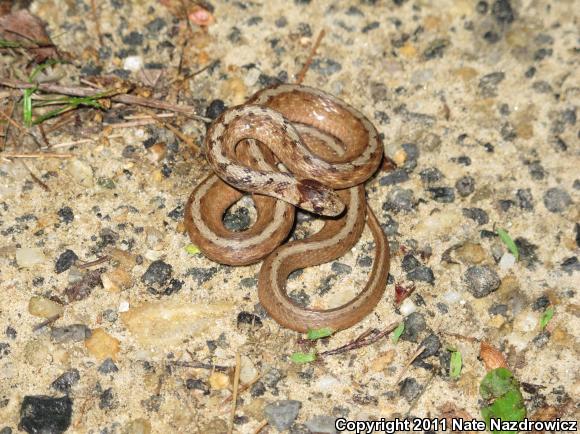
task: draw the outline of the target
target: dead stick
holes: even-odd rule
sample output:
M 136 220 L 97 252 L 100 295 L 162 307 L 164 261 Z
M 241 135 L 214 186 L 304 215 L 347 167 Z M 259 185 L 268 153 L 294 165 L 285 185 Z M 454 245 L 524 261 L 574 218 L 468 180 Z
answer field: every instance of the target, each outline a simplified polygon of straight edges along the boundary
M 176 112 L 181 113 L 191 118 L 206 122 L 212 122 L 212 119 L 197 115 L 194 108 L 190 106 L 167 103 L 163 101 L 126 94 L 117 94 L 109 97 L 112 101 L 129 105 L 135 105 Z M 33 84 L 15 80 L 0 78 L 0 84 L 8 87 L 22 89 L 33 88 L 35 87 L 39 90 L 46 92 L 82 97 L 102 97 L 102 91 L 84 87 L 66 86 L 48 83 L 43 83 Z
M 304 65 L 300 71 L 297 76 L 296 84 L 300 84 L 302 83 L 309 68 L 312 62 L 318 48 L 325 34 L 325 30 L 323 28 L 320 32 Z
M 169 130 L 178 137 L 186 143 L 187 143 L 190 148 L 195 152 L 199 151 L 199 147 L 188 137 L 172 125 L 166 122 L 159 118 L 156 114 L 151 111 L 147 109 L 143 109 L 143 111 L 153 118 L 159 125 Z
M 228 434 L 232 434 L 234 425 L 235 415 L 237 403 L 237 398 L 239 385 L 241 365 L 241 359 L 238 351 L 236 354 L 236 369 L 235 369 L 232 399 L 232 405 L 230 421 L 228 432 Z
M 107 255 L 104 256 L 99 258 L 93 261 L 82 264 L 77 266 L 77 268 L 82 269 L 88 268 L 94 266 L 99 265 L 103 263 L 108 261 L 110 259 L 109 256 L 105 256 Z

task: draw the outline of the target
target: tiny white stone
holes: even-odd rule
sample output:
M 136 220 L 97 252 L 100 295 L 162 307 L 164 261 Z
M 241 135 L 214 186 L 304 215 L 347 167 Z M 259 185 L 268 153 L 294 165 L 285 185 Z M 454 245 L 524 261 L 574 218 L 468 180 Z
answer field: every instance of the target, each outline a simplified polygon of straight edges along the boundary
M 539 323 L 539 319 L 538 315 L 530 311 L 523 311 L 515 318 L 514 323 L 514 330 L 522 332 L 530 332 L 536 329 Z
M 141 57 L 142 56 L 130 56 L 126 58 L 125 59 L 123 63 L 123 68 L 127 70 L 133 71 L 137 71 L 141 69 L 143 66 L 143 61 Z
M 516 261 L 516 260 L 515 256 L 510 253 L 504 253 L 500 260 L 499 265 L 501 269 L 507 270 L 511 268 L 515 265 Z
M 250 358 L 244 355 L 241 356 L 240 371 L 240 381 L 245 384 L 248 384 L 255 379 L 258 374 L 258 372 L 254 364 Z
M 123 312 L 127 312 L 129 309 L 129 302 L 126 300 L 122 300 L 119 304 L 118 311 L 122 313 Z
M 332 375 L 325 375 L 320 377 L 316 383 L 316 388 L 321 392 L 330 392 L 335 391 L 338 386 L 340 385 L 340 381 Z
M 415 304 L 411 299 L 407 298 L 401 303 L 400 307 L 400 311 L 403 316 L 407 316 L 409 315 L 417 310 L 417 306 Z
M 461 298 L 461 294 L 456 291 L 451 290 L 444 293 L 442 297 L 445 302 L 449 304 L 457 303 Z
M 27 268 L 45 262 L 46 258 L 40 248 L 20 248 L 16 250 L 16 260 L 19 267 Z
M 258 80 L 261 73 L 259 72 L 261 71 L 256 68 L 251 68 L 247 73 L 244 78 L 244 84 L 249 87 L 250 87 L 256 84 Z

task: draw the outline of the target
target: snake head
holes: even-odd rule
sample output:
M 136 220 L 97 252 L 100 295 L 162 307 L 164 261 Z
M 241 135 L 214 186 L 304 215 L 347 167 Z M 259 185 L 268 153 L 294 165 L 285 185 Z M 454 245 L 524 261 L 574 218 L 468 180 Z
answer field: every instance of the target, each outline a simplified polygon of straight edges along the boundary
M 300 196 L 300 201 L 298 206 L 303 209 L 320 215 L 329 216 L 336 216 L 340 214 L 344 211 L 345 207 L 344 203 L 339 198 L 335 191 L 319 182 L 312 179 L 306 179 L 300 181 L 297 186 Z

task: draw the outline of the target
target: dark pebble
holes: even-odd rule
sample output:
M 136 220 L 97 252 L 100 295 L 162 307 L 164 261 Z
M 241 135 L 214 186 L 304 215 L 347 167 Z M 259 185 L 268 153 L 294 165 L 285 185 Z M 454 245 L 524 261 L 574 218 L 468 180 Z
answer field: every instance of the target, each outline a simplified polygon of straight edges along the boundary
M 115 394 L 112 388 L 108 388 L 102 392 L 99 398 L 99 408 L 103 410 L 113 409 L 118 405 Z
M 429 60 L 431 59 L 444 57 L 443 56 L 446 49 L 450 44 L 450 41 L 447 39 L 437 39 L 432 41 L 424 51 L 422 55 L 425 60 Z
M 121 154 L 123 158 L 130 158 L 134 157 L 136 150 L 135 146 L 131 145 L 126 145 Z
M 17 330 L 10 326 L 7 326 L 5 331 L 5 335 L 9 338 L 14 340 L 17 336 Z
M 137 46 L 142 45 L 143 41 L 143 36 L 140 32 L 134 31 L 133 31 L 124 37 L 123 36 L 123 41 L 125 44 L 130 45 Z
M 486 31 L 483 35 L 483 39 L 490 44 L 492 44 L 496 43 L 500 40 L 500 36 L 497 32 L 490 30 Z
M 210 393 L 209 386 L 209 385 L 204 382 L 204 381 L 200 379 L 196 379 L 190 378 L 186 380 L 186 388 L 189 390 L 198 390 L 202 391 L 204 395 L 208 395 Z
M 417 342 L 419 336 L 426 328 L 426 322 L 424 317 L 421 313 L 417 312 L 413 312 L 405 318 L 404 322 L 405 326 L 401 339 L 406 341 Z
M 445 304 L 440 302 L 436 304 L 436 306 L 440 313 L 445 314 L 447 314 L 449 311 L 449 307 Z
M 479 1 L 476 6 L 476 11 L 481 14 L 486 14 L 489 8 L 488 3 L 485 1 Z
M 262 382 L 270 389 L 276 389 L 278 384 L 284 377 L 284 373 L 276 368 L 270 368 L 262 378 Z
M 257 287 L 258 279 L 254 277 L 247 277 L 240 280 L 240 286 L 244 288 L 249 288 L 249 289 Z
M 511 200 L 499 200 L 498 203 L 499 207 L 501 211 L 506 212 L 513 206 L 515 205 L 515 202 Z
M 51 333 L 51 338 L 55 343 L 78 342 L 83 341 L 91 336 L 91 331 L 86 325 L 82 324 L 71 324 L 73 325 L 52 328 Z
M 577 247 L 580 247 L 580 223 L 576 223 L 575 226 L 575 230 L 576 234 L 575 236 L 575 240 Z
M 375 396 L 373 396 L 368 393 L 361 392 L 353 395 L 352 400 L 357 404 L 364 406 L 377 406 L 378 404 L 378 398 Z
M 95 270 L 91 270 L 84 273 L 80 281 L 73 283 L 66 288 L 65 287 L 64 293 L 67 297 L 69 302 L 82 300 L 86 298 L 91 294 L 92 290 L 98 286 L 102 286 L 101 275 L 104 269 L 103 268 Z
M 206 111 L 206 117 L 213 119 L 216 119 L 226 108 L 224 101 L 220 99 L 214 99 L 207 108 Z
M 336 261 L 332 263 L 331 268 L 332 271 L 337 274 L 350 274 L 352 271 L 352 267 L 346 264 L 339 262 Z
M 275 23 L 276 27 L 281 28 L 285 27 L 288 23 L 287 19 L 283 16 L 277 19 L 276 19 Z
M 443 175 L 439 169 L 432 167 L 423 170 L 419 173 L 421 180 L 424 184 L 432 184 L 437 182 L 443 178 Z
M 384 186 L 387 185 L 393 185 L 405 182 L 409 180 L 409 176 L 407 172 L 401 169 L 398 169 L 379 179 L 379 184 Z
M 561 264 L 561 269 L 568 274 L 572 275 L 571 274 L 576 271 L 580 271 L 580 263 L 578 259 L 579 258 L 575 256 L 565 259 Z
M 401 385 L 399 391 L 400 395 L 407 400 L 410 404 L 414 399 L 418 397 L 422 391 L 422 386 L 418 383 L 416 379 L 408 377 L 401 382 Z
M 0 360 L 5 357 L 9 355 L 11 351 L 10 346 L 10 344 L 6 342 L 0 342 Z
M 269 424 L 278 430 L 281 431 L 289 429 L 297 417 L 302 404 L 300 401 L 294 400 L 279 400 L 267 405 L 264 409 L 264 415 Z
M 370 267 L 372 264 L 373 260 L 371 256 L 366 255 L 362 255 L 357 258 L 357 266 L 362 267 Z
M 486 211 L 480 208 L 463 208 L 462 211 L 465 217 L 475 221 L 479 225 L 483 225 L 489 223 L 489 217 Z
M 198 284 L 204 283 L 210 280 L 218 271 L 218 267 L 203 268 L 195 267 L 188 270 L 187 275 L 191 276 L 195 279 Z
M 250 225 L 251 221 L 249 211 L 246 207 L 241 207 L 232 212 L 226 212 L 223 218 L 223 222 L 225 227 L 229 230 L 235 232 L 240 232 L 246 230 Z
M 539 48 L 534 54 L 534 60 L 536 61 L 540 61 L 548 57 L 552 56 L 553 52 L 553 48 Z
M 468 268 L 464 276 L 464 280 L 467 290 L 476 298 L 482 298 L 497 290 L 500 285 L 501 281 L 496 272 L 488 266 L 473 266 Z
M 479 82 L 479 87 L 481 92 L 483 96 L 488 97 L 492 97 L 497 96 L 497 85 L 505 79 L 505 73 L 501 72 L 495 72 L 486 75 L 481 78 Z
M 7 426 L 0 429 L 0 434 L 12 434 L 13 432 L 11 428 Z
M 538 258 L 536 253 L 538 246 L 530 242 L 522 237 L 517 237 L 514 241 L 517 247 L 518 247 L 520 262 L 524 263 L 528 268 L 533 268 L 538 261 Z
M 430 267 L 424 266 L 422 265 L 409 272 L 408 272 L 406 276 L 408 280 L 415 281 L 422 281 L 430 284 L 434 284 L 435 278 L 434 274 Z
M 266 388 L 263 382 L 259 381 L 258 381 L 250 388 L 250 393 L 252 397 L 259 397 L 264 395 L 266 391 Z
M 421 265 L 420 261 L 415 258 L 413 254 L 409 253 L 408 252 L 403 258 L 401 266 L 405 272 L 408 272 L 413 270 Z
M 243 311 L 238 314 L 237 319 L 237 327 L 240 328 L 244 326 L 249 326 L 257 328 L 261 327 L 263 325 L 262 321 L 259 316 L 245 311 Z
M 415 143 L 403 143 L 401 146 L 405 152 L 407 156 L 407 158 L 404 164 L 405 167 L 409 168 L 408 166 L 412 166 L 410 168 L 414 168 L 418 159 L 420 155 L 420 151 L 418 147 Z
M 166 28 L 166 23 L 164 19 L 157 17 L 145 25 L 146 29 L 150 32 L 153 33 L 157 33 L 163 29 L 165 26 Z
M 509 0 L 496 0 L 492 7 L 492 14 L 498 23 L 503 24 L 508 24 L 514 21 L 514 15 L 512 7 Z
M 72 369 L 59 376 L 51 385 L 51 387 L 56 390 L 63 393 L 69 393 L 71 389 L 80 379 L 80 372 L 76 369 Z
M 312 430 L 311 432 L 306 425 L 299 423 L 292 425 L 289 430 L 289 434 L 312 434 Z
M 546 173 L 543 167 L 539 161 L 532 161 L 528 166 L 528 170 L 531 177 L 535 180 L 540 180 L 544 179 Z
M 542 81 L 537 81 L 532 84 L 532 88 L 538 93 L 551 93 L 553 90 L 551 86 L 547 81 L 541 80 Z
M 67 249 L 60 255 L 55 264 L 55 269 L 56 273 L 61 273 L 69 269 L 78 259 L 78 257 L 74 251 Z
M 420 361 L 436 355 L 439 351 L 441 347 L 441 342 L 438 336 L 434 334 L 431 334 L 425 338 L 419 345 L 419 347 L 423 347 L 425 348 L 421 354 L 414 360 L 416 361 Z
M 455 193 L 453 188 L 449 187 L 433 187 L 426 190 L 431 194 L 431 198 L 437 202 L 444 203 L 450 203 L 454 202 L 455 198 Z
M 72 208 L 65 206 L 60 209 L 57 213 L 61 221 L 68 224 L 72 222 L 74 219 L 74 214 Z
M 373 21 L 363 27 L 361 30 L 362 33 L 367 33 L 370 31 L 371 31 L 380 27 L 380 22 L 378 21 Z
M 156 284 L 159 285 L 164 285 L 168 281 L 171 276 L 172 272 L 172 266 L 168 264 L 161 260 L 156 260 L 150 264 L 146 272 L 142 275 L 141 279 L 145 284 L 152 285 Z
M 391 210 L 396 212 L 405 211 L 410 211 L 413 209 L 415 201 L 414 197 L 413 190 L 409 189 L 394 188 L 389 192 L 386 200 L 383 204 L 382 209 L 386 211 Z
M 541 296 L 535 300 L 532 306 L 533 311 L 542 311 L 542 312 L 550 305 L 550 301 L 548 297 L 549 296 L 543 295 Z
M 572 202 L 570 195 L 564 190 L 558 187 L 554 187 L 547 190 L 543 197 L 543 201 L 545 206 L 550 212 L 557 213 L 563 212 Z
M 32 283 L 34 287 L 39 287 L 43 285 L 45 281 L 44 277 L 40 276 L 38 276 L 34 278 L 33 279 Z
M 470 176 L 464 176 L 456 182 L 455 186 L 460 196 L 465 197 L 469 195 L 474 192 L 475 188 L 475 179 Z
M 106 358 L 101 364 L 98 369 L 98 373 L 104 374 L 115 373 L 119 371 L 119 369 L 111 358 Z
M 533 200 L 533 196 L 529 187 L 525 189 L 518 189 L 516 195 L 516 202 L 520 208 L 526 210 L 530 211 L 534 209 Z
M 399 226 L 398 222 L 390 215 L 388 214 L 384 214 L 382 220 L 385 222 L 380 224 L 386 236 L 392 236 L 396 234 Z M 383 204 L 383 209 L 385 209 L 385 204 Z
M 20 421 L 19 428 L 30 434 L 57 434 L 64 433 L 70 426 L 73 407 L 73 402 L 71 398 L 67 396 L 60 398 L 55 398 L 47 396 L 25 396 L 22 402 L 20 410 Z
M 507 317 L 508 307 L 508 305 L 504 304 L 494 304 L 488 309 L 488 313 L 491 315 L 501 315 L 505 317 Z
M 441 351 L 439 354 L 439 366 L 440 364 L 442 374 L 446 376 L 449 375 L 450 367 L 451 356 L 451 352 L 449 351 Z
M 329 76 L 340 71 L 342 68 L 341 64 L 334 60 L 329 58 L 317 58 L 312 62 L 311 67 L 314 70 L 325 76 Z
M 532 339 L 532 342 L 536 348 L 540 349 L 547 345 L 549 341 L 551 335 L 549 331 L 545 330 L 544 330 Z

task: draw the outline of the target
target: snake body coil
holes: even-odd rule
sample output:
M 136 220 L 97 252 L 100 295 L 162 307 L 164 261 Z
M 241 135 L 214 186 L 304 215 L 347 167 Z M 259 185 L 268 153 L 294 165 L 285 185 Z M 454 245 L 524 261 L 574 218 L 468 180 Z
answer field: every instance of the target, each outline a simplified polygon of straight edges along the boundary
M 304 86 L 285 84 L 266 89 L 257 93 L 244 105 L 228 109 L 212 123 L 206 136 L 206 156 L 215 173 L 203 180 L 193 191 L 186 206 L 185 215 L 186 228 L 192 240 L 206 256 L 217 262 L 235 265 L 253 264 L 266 256 L 259 275 L 259 300 L 273 318 L 283 326 L 299 331 L 326 326 L 336 330 L 350 327 L 372 311 L 384 293 L 390 263 L 388 244 L 376 218 L 366 203 L 363 184 L 377 169 L 382 159 L 383 147 L 375 128 L 365 116 L 342 101 L 319 90 Z M 294 270 L 316 265 L 336 259 L 351 249 L 361 236 L 366 221 L 375 239 L 376 251 L 372 272 L 365 288 L 350 302 L 335 309 L 319 310 L 298 307 L 286 294 L 285 283 L 288 276 Z M 242 197 L 240 190 L 252 193 L 258 219 L 247 231 L 233 232 L 225 228 L 222 219 L 224 212 Z M 294 206 L 322 215 L 331 216 L 320 231 L 307 239 L 280 245 L 287 237 L 294 222 Z

